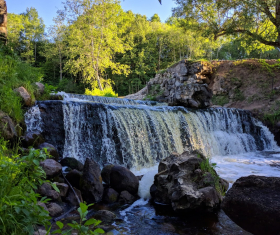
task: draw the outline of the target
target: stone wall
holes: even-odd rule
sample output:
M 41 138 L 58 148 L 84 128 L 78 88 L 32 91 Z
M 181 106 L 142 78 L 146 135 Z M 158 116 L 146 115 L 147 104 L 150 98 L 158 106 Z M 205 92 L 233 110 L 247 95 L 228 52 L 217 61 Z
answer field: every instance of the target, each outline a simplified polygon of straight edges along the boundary
M 204 108 L 210 106 L 210 100 L 212 96 L 212 93 L 208 86 L 212 72 L 212 67 L 206 62 L 195 62 L 183 60 L 168 68 L 165 72 L 157 74 L 154 78 L 150 80 L 145 88 L 134 94 L 126 96 L 126 98 L 133 99 L 142 99 L 146 98 L 153 99 L 157 101 L 164 102 L 168 103 L 168 105 L 175 106 L 177 105 L 194 108 Z

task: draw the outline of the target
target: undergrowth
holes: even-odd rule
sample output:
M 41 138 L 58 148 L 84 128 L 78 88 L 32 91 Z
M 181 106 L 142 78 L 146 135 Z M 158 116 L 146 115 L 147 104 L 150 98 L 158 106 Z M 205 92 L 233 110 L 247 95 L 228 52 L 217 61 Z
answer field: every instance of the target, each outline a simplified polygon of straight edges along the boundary
M 40 161 L 47 159 L 47 153 L 39 150 L 30 149 L 29 155 L 24 156 L 20 156 L 7 148 L 7 142 L 0 138 L 0 235 L 22 235 L 33 234 L 36 229 L 37 225 L 49 226 L 50 225 L 48 213 L 40 206 L 36 204 L 40 195 L 35 192 L 38 186 L 45 182 L 45 173 L 39 165 Z M 41 201 L 46 202 L 46 198 L 42 198 Z
M 33 84 L 41 80 L 42 75 L 39 69 L 33 67 L 27 63 L 20 60 L 19 57 L 14 54 L 6 48 L 0 47 L 0 109 L 12 117 L 15 121 L 19 122 L 23 120 L 23 113 L 21 105 L 21 99 L 13 90 L 18 87 L 23 86 L 30 93 L 33 100 L 35 100 L 35 93 L 36 89 Z
M 229 100 L 228 96 L 224 95 L 221 95 L 217 96 L 219 95 L 214 95 L 212 98 L 212 103 L 215 105 L 223 106 L 229 102 Z
M 105 87 L 103 91 L 99 90 L 101 89 L 95 88 L 94 90 L 90 90 L 86 88 L 85 93 L 85 95 L 97 96 L 112 97 L 118 97 L 118 94 L 114 92 L 112 87 L 111 86 Z

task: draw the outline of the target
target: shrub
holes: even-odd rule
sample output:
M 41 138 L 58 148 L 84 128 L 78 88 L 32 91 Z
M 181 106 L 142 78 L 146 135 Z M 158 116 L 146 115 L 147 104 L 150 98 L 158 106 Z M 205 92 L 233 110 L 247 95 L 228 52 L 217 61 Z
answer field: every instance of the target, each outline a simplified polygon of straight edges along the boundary
M 37 205 L 37 202 L 39 195 L 35 193 L 36 188 L 45 181 L 45 173 L 39 165 L 39 161 L 46 159 L 47 155 L 43 151 L 31 149 L 28 155 L 21 157 L 18 155 L 10 153 L 7 148 L 7 142 L 0 138 L 0 234 L 5 235 L 18 235 L 33 234 L 38 224 L 48 226 L 50 217 L 48 216 L 48 212 L 43 209 L 42 207 Z M 40 201 L 45 202 L 44 198 Z
M 117 96 L 119 95 L 114 92 L 112 87 L 111 86 L 107 86 L 107 88 L 106 86 L 102 92 L 100 89 L 96 88 L 92 90 L 86 89 L 85 91 L 85 95 L 97 96 L 114 97 L 119 97 Z
M 214 105 L 218 105 L 223 106 L 229 102 L 229 100 L 228 96 L 225 95 L 219 96 L 216 95 L 212 97 L 212 102 Z

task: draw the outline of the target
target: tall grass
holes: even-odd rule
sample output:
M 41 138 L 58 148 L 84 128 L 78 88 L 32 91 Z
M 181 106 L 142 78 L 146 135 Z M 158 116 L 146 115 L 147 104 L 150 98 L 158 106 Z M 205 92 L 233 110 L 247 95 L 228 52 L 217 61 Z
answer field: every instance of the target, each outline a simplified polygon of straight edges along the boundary
M 19 57 L 14 54 L 6 48 L 0 47 L 0 109 L 10 115 L 15 121 L 19 122 L 23 120 L 23 112 L 21 106 L 21 100 L 18 96 L 13 90 L 18 87 L 22 86 L 26 88 L 29 93 L 30 93 L 32 98 L 35 99 L 34 93 L 35 91 L 34 83 L 40 81 L 42 78 L 42 74 L 38 68 L 35 68 L 28 64 L 20 60 Z

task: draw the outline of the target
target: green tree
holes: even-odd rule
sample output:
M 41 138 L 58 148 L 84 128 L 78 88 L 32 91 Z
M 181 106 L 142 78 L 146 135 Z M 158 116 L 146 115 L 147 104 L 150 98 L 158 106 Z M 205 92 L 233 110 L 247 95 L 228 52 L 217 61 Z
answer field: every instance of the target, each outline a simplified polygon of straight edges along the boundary
M 209 0 L 176 0 L 178 7 L 174 9 L 174 13 L 178 16 L 185 16 L 186 19 L 196 19 L 200 24 L 200 29 L 206 30 L 209 34 L 213 34 L 217 38 L 226 35 L 231 35 L 243 37 L 247 40 L 257 41 L 264 45 L 276 47 L 280 48 L 280 0 L 245 0 L 241 1 L 237 0 L 217 0 L 213 1 Z

